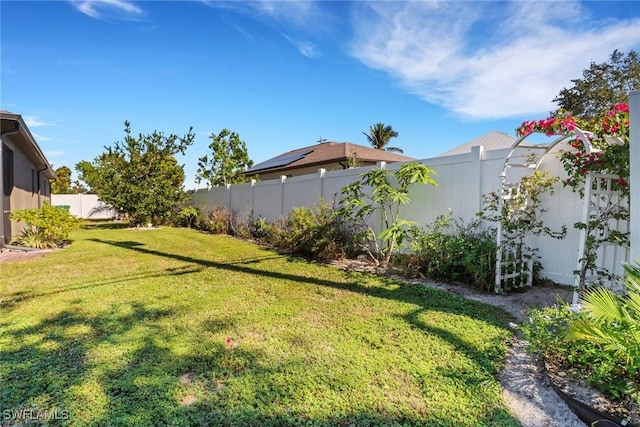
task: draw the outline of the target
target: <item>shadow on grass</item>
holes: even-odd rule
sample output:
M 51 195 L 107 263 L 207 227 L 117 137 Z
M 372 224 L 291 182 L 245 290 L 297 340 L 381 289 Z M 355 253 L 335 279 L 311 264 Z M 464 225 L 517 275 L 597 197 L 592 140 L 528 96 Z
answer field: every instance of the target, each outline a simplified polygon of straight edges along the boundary
M 300 390 L 292 380 L 282 382 L 282 372 L 287 369 L 304 372 L 306 362 L 303 356 L 295 360 L 264 362 L 265 357 L 261 352 L 232 347 L 224 343 L 211 343 L 197 353 L 178 354 L 169 344 L 176 334 L 158 323 L 173 315 L 172 311 L 149 308 L 139 303 L 118 305 L 96 317 L 89 317 L 78 311 L 64 311 L 27 328 L 13 329 L 4 322 L 0 323 L 3 337 L 11 343 L 0 355 L 3 384 L 0 390 L 4 422 L 20 424 L 19 414 L 50 413 L 65 414 L 67 424 L 85 426 L 122 425 L 141 426 L 171 425 L 214 426 L 290 426 L 306 425 L 327 426 L 431 425 L 436 426 L 455 425 L 450 418 L 436 414 L 426 419 L 419 414 L 388 414 L 357 410 L 341 415 L 331 415 L 331 410 L 315 416 L 290 410 L 283 402 L 295 403 Z M 494 415 L 509 421 L 509 415 L 498 412 Z M 52 420 L 45 425 L 57 425 L 64 420 Z M 15 419 L 7 419 L 7 414 L 18 414 Z M 225 323 L 208 327 L 227 327 Z M 83 331 L 81 337 L 74 333 L 79 329 Z
M 85 230 L 105 230 L 120 229 L 124 229 L 128 227 L 128 224 L 123 222 L 116 222 L 109 220 L 84 220 L 82 226 Z
M 67 286 L 61 289 L 57 289 L 48 291 L 19 291 L 0 298 L 0 309 L 8 309 L 23 301 L 34 298 L 66 293 L 73 291 L 98 287 L 114 284 L 118 284 L 152 278 L 183 275 L 201 271 L 204 267 L 192 267 L 182 266 L 184 267 L 168 268 L 156 273 L 147 273 L 127 274 L 123 276 L 112 276 L 106 280 L 100 280 L 86 281 L 78 286 Z
M 278 279 L 329 287 L 381 298 L 420 305 L 427 309 L 431 309 L 456 314 L 472 311 L 484 321 L 500 328 L 506 328 L 509 321 L 513 320 L 512 316 L 502 310 L 491 306 L 420 286 L 370 287 L 365 284 L 367 275 L 361 273 L 345 272 L 348 282 L 338 282 L 314 277 L 271 271 L 252 267 L 247 264 L 255 261 L 243 262 L 233 262 L 227 263 L 159 251 L 143 247 L 145 244 L 135 241 L 110 241 L 93 238 L 90 241 L 119 247 L 150 255 L 157 256 L 194 264 L 207 268 L 213 268 Z M 387 284 L 397 284 L 398 282 L 391 279 L 380 277 L 379 279 Z
M 96 317 L 68 310 L 21 330 L 0 320 L 0 332 L 3 342 L 9 343 L 0 355 L 0 373 L 4 386 L 0 388 L 1 409 L 16 410 L 30 408 L 49 410 L 56 408 L 69 411 L 70 423 L 76 425 L 131 425 L 142 426 L 165 425 L 239 425 L 283 426 L 296 425 L 355 425 L 362 426 L 399 425 L 446 426 L 459 424 L 454 415 L 408 413 L 388 414 L 374 410 L 329 410 L 315 416 L 287 409 L 286 402 L 294 403 L 299 392 L 297 384 L 290 380 L 283 381 L 282 374 L 297 365 L 297 371 L 305 372 L 305 360 L 272 360 L 259 352 L 231 346 L 224 342 L 190 345 L 185 353 L 177 352 L 171 344 L 177 333 L 175 328 L 160 325 L 174 314 L 171 310 L 158 309 L 139 303 L 116 305 Z M 230 264 L 149 249 L 138 242 L 91 239 L 96 242 L 191 264 L 172 271 L 166 270 L 148 277 L 169 274 L 186 274 L 212 268 L 350 291 L 378 298 L 385 298 L 417 305 L 417 309 L 402 318 L 413 327 L 442 338 L 489 373 L 493 369 L 489 361 L 494 355 L 481 352 L 449 331 L 425 324 L 419 317 L 424 310 L 434 310 L 458 314 L 462 311 L 475 313 L 484 321 L 505 328 L 506 315 L 490 307 L 419 286 L 366 286 L 367 275 L 347 272 L 345 283 L 297 274 L 282 273 L 257 268 L 258 257 Z M 516 425 L 512 418 L 503 408 L 488 408 L 486 420 L 475 420 L 487 425 Z M 204 329 L 223 333 L 233 328 L 234 318 L 221 317 L 203 324 Z M 77 288 L 51 291 L 55 293 L 145 278 L 133 276 L 86 284 Z M 474 379 L 463 378 L 469 387 L 479 387 Z M 389 285 L 397 283 L 383 278 Z M 452 370 L 450 376 L 460 375 Z

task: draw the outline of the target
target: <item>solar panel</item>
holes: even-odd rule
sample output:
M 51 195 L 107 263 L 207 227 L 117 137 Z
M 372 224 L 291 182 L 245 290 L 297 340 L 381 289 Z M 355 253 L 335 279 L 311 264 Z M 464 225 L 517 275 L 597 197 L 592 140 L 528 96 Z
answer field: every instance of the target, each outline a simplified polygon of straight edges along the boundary
M 315 150 L 311 149 L 310 150 L 298 151 L 294 153 L 284 154 L 265 161 L 258 164 L 247 170 L 247 172 L 251 172 L 285 166 L 294 162 L 304 157 L 308 154 Z

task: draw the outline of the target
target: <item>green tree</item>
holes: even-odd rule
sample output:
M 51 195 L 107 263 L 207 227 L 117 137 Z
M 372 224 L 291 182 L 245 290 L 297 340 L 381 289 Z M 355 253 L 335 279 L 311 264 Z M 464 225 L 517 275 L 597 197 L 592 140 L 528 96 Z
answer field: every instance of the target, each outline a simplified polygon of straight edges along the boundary
M 74 192 L 72 188 L 71 177 L 72 172 L 70 168 L 66 166 L 61 166 L 55 170 L 56 178 L 51 181 L 51 192 L 54 194 L 69 194 Z
M 204 179 L 212 186 L 231 184 L 238 184 L 248 181 L 243 172 L 253 165 L 253 161 L 249 158 L 245 142 L 241 140 L 239 136 L 236 132 L 232 132 L 225 128 L 217 136 L 213 132 L 210 136 L 212 141 L 209 147 L 212 151 L 211 156 L 207 155 L 200 158 L 198 164 L 199 168 L 197 172 L 196 182 L 199 183 Z
M 573 115 L 585 120 L 590 120 L 598 117 L 604 112 L 613 109 L 616 104 L 628 103 L 628 93 L 633 90 L 640 89 L 640 60 L 636 51 L 632 50 L 626 55 L 616 49 L 605 63 L 597 64 L 592 62 L 589 68 L 583 71 L 583 78 L 572 80 L 573 87 L 562 89 L 553 101 L 557 103 L 560 108 Z
M 423 164 L 416 162 L 404 163 L 395 173 L 384 169 L 374 168 L 360 175 L 362 179 L 346 186 L 341 191 L 343 197 L 336 215 L 354 226 L 353 234 L 358 242 L 359 247 L 367 252 L 371 259 L 383 267 L 387 266 L 395 250 L 399 249 L 411 229 L 416 223 L 398 217 L 400 205 L 410 203 L 409 187 L 415 184 L 427 184 L 438 186 L 432 176 L 435 172 Z M 370 223 L 370 218 L 376 211 L 382 219 L 382 230 L 377 237 Z M 385 247 L 380 247 L 378 239 L 386 243 Z M 372 191 L 365 191 L 368 186 Z
M 89 186 L 89 191 L 95 192 L 93 187 L 99 185 L 99 177 L 96 168 L 93 163 L 85 160 L 82 160 L 75 165 L 75 168 L 78 173 L 78 180 L 76 184 L 80 187 L 80 186 L 84 187 L 81 182 L 83 182 Z
M 389 141 L 393 138 L 398 136 L 398 131 L 393 130 L 392 126 L 383 124 L 379 122 L 369 128 L 369 133 L 363 132 L 369 142 L 374 148 L 394 152 L 403 153 L 403 150 L 397 147 L 388 147 Z
M 179 165 L 175 156 L 178 153 L 184 154 L 187 147 L 193 143 L 194 135 L 191 130 L 182 137 L 172 134 L 168 136 L 156 131 L 148 135 L 139 134 L 137 138 L 132 135 L 129 121 L 125 121 L 125 137 L 123 141 L 115 143 L 113 147 L 106 147 L 106 152 L 95 158 L 93 162 L 81 161 L 76 166 L 81 179 L 88 184 L 101 200 L 128 215 L 131 223 L 135 225 L 150 223 L 161 224 L 166 220 L 170 213 L 177 209 L 186 197 L 183 187 L 185 177 L 183 167 Z

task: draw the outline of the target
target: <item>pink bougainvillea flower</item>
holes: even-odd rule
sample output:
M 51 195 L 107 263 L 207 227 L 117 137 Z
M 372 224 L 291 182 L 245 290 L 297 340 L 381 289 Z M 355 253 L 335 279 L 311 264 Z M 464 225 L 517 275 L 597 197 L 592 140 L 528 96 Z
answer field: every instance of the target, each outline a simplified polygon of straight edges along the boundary
M 622 112 L 629 113 L 629 105 L 626 103 L 620 103 L 615 105 L 613 111 L 616 112 Z
M 576 125 L 576 124 L 572 116 L 568 116 L 562 120 L 561 123 L 568 131 L 572 131 L 575 129 Z

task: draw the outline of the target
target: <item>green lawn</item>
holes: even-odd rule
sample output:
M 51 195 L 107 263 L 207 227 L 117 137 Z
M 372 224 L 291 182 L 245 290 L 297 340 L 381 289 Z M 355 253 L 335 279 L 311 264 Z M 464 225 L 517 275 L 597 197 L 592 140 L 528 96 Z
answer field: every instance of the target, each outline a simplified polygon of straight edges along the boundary
M 505 406 L 497 378 L 511 334 L 506 323 L 511 319 L 498 309 L 433 290 L 364 274 L 343 272 L 335 268 L 291 257 L 225 236 L 213 236 L 186 229 L 126 230 L 97 224 L 74 233 L 72 246 L 39 259 L 0 264 L 0 424 L 10 422 L 17 410 L 28 409 L 68 419 L 52 423 L 79 426 L 234 425 L 431 425 L 438 426 L 519 425 Z

